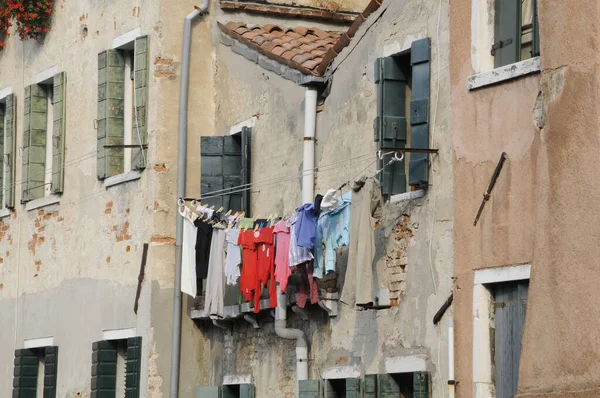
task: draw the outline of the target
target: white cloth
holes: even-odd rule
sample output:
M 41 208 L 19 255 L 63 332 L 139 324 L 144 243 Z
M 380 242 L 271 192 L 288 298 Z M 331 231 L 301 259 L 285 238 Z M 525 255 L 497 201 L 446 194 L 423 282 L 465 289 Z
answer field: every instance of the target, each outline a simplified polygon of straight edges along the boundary
M 241 262 L 241 250 L 238 244 L 238 240 L 240 231 L 237 229 L 230 229 L 227 233 L 227 242 L 226 265 L 225 272 L 226 280 L 228 285 L 233 285 L 237 284 L 240 277 L 240 270 L 239 265 Z
M 188 218 L 184 216 L 182 258 L 182 264 L 181 291 L 195 298 L 197 294 L 196 267 L 196 257 L 195 248 L 197 233 L 197 227 Z
M 338 205 L 337 190 L 331 189 L 327 191 L 327 192 L 323 197 L 322 202 L 321 200 L 320 208 L 324 210 L 325 211 L 330 211 L 335 209 Z
M 206 281 L 205 304 L 205 314 L 214 317 L 223 317 L 224 307 L 224 281 L 225 259 L 226 237 L 226 230 L 215 227 L 213 231 L 210 249 L 208 273 Z

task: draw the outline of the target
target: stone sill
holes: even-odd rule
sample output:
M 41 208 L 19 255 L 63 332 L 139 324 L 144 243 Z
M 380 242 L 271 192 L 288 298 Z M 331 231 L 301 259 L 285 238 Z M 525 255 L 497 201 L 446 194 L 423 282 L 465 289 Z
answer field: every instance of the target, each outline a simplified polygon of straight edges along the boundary
M 60 196 L 55 195 L 51 195 L 46 197 L 33 200 L 26 203 L 25 206 L 26 211 L 30 211 L 41 208 L 61 203 L 60 202 Z
M 104 181 L 105 188 L 109 188 L 118 185 L 132 181 L 139 180 L 141 177 L 141 172 L 135 171 L 132 171 L 124 173 L 118 175 L 107 178 Z
M 9 217 L 10 216 L 12 212 L 11 210 L 7 208 L 2 208 L 4 209 L 0 209 L 0 219 L 3 218 Z
M 527 60 L 500 67 L 488 72 L 485 72 L 473 75 L 467 78 L 467 86 L 469 90 L 474 90 L 512 80 L 521 77 L 540 72 L 541 68 L 540 58 L 539 56 Z
M 425 190 L 421 189 L 419 190 L 413 191 L 395 195 L 390 196 L 390 203 L 395 203 L 407 200 L 409 200 L 421 198 L 425 196 Z

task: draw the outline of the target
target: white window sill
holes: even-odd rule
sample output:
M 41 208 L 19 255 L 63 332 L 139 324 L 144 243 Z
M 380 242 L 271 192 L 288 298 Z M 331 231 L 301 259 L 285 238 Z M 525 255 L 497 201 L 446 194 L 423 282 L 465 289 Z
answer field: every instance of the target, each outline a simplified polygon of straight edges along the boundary
M 137 180 L 141 178 L 141 173 L 137 171 L 131 171 L 111 177 L 105 179 L 104 182 L 105 187 L 107 188 L 122 184 L 128 182 Z
M 524 76 L 540 72 L 541 69 L 540 58 L 539 56 L 527 60 L 500 67 L 488 72 L 485 72 L 474 75 L 467 78 L 467 86 L 469 90 L 473 90 L 508 81 Z
M 425 190 L 421 189 L 419 190 L 413 191 L 395 195 L 390 196 L 390 203 L 395 203 L 407 200 L 415 199 L 424 197 L 425 193 Z
M 52 205 L 59 204 L 60 200 L 60 196 L 55 195 L 51 195 L 46 197 L 29 201 L 25 204 L 26 211 L 30 211 L 44 207 L 50 206 Z
M 7 208 L 2 208 L 4 209 L 0 209 L 0 219 L 3 218 L 9 217 L 12 213 L 12 211 L 11 210 Z

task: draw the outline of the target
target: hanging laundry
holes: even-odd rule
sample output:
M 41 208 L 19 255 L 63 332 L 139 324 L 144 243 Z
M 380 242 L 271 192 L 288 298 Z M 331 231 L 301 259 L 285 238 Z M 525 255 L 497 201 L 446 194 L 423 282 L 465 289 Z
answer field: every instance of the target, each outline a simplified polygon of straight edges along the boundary
M 254 234 L 255 241 L 257 245 L 257 266 L 259 274 L 260 287 L 257 293 L 259 297 L 263 287 L 264 288 L 269 287 L 270 308 L 275 308 L 277 305 L 277 300 L 275 280 L 275 273 L 274 262 L 275 258 L 274 243 L 274 238 L 273 227 L 259 229 Z M 255 304 L 254 312 L 258 313 L 260 309 Z
M 254 227 L 254 220 L 251 218 L 243 218 L 239 220 L 238 228 L 241 230 L 246 230 L 253 229 Z
M 335 272 L 336 260 L 336 250 L 342 246 L 349 245 L 350 241 L 351 200 L 352 192 L 348 192 L 338 199 L 334 210 L 322 214 L 318 221 L 316 237 L 315 255 L 314 276 L 318 278 L 322 278 L 324 273 L 329 274 Z
M 183 218 L 183 233 L 182 262 L 181 291 L 195 298 L 197 294 L 196 269 L 196 255 L 195 248 L 197 236 L 197 228 L 193 222 L 196 217 L 187 207 L 183 206 L 180 209 L 180 213 Z
M 297 213 L 297 221 L 295 227 L 295 232 L 297 239 L 297 245 L 303 247 L 310 249 L 313 249 L 315 245 L 317 220 L 314 211 L 314 203 L 307 203 L 296 209 Z
M 241 249 L 238 243 L 240 230 L 236 229 L 229 229 L 226 234 L 227 245 L 226 264 L 225 272 L 227 284 L 230 285 L 236 285 L 241 275 L 239 267 L 241 263 Z
M 253 228 L 264 228 L 268 226 L 269 224 L 269 220 L 265 219 L 256 219 L 253 224 Z
M 313 265 L 312 261 L 301 264 L 297 266 L 298 273 L 300 274 L 300 284 L 296 302 L 296 305 L 301 308 L 304 308 L 308 299 L 308 294 L 310 294 L 310 302 L 314 304 L 320 301 L 318 292 L 318 288 L 315 281 L 313 277 Z
M 274 230 L 276 237 L 275 266 L 275 279 L 278 284 L 279 282 L 280 290 L 284 293 L 286 293 L 287 289 L 288 280 L 292 272 L 289 265 L 290 239 L 290 228 L 287 226 L 285 221 L 281 221 L 275 225 Z
M 372 177 L 365 177 L 355 182 L 352 187 L 352 195 L 349 250 L 349 254 L 344 287 L 341 296 L 341 301 L 353 306 L 354 304 L 364 306 L 372 304 L 375 296 L 374 279 L 374 259 L 376 250 L 375 243 L 375 224 L 382 214 L 383 202 L 379 181 Z
M 313 255 L 309 249 L 298 245 L 295 225 L 296 225 L 298 215 L 296 214 L 289 218 L 286 225 L 290 228 L 290 238 L 289 261 L 289 266 L 291 267 L 311 260 L 314 258 Z M 315 233 L 316 236 L 316 230 Z
M 333 189 L 329 189 L 321 201 L 320 206 L 323 211 L 330 211 L 335 209 L 338 204 L 337 192 L 339 191 Z
M 193 223 L 197 228 L 197 233 L 195 249 L 196 249 L 196 270 L 197 290 L 197 294 L 201 296 L 202 290 L 202 280 L 207 278 L 208 272 L 211 242 L 213 230 L 213 226 L 207 222 L 200 219 L 198 219 Z
M 242 248 L 242 265 L 240 281 L 240 290 L 246 301 L 250 301 L 254 297 L 254 293 L 259 285 L 259 279 L 257 265 L 257 252 L 253 230 L 244 230 L 239 233 L 238 245 Z M 259 299 L 260 294 L 256 295 Z
M 208 274 L 206 282 L 205 303 L 204 309 L 206 314 L 212 317 L 223 317 L 224 303 L 224 277 L 226 249 L 226 231 L 221 226 L 215 226 L 212 235 L 209 260 Z

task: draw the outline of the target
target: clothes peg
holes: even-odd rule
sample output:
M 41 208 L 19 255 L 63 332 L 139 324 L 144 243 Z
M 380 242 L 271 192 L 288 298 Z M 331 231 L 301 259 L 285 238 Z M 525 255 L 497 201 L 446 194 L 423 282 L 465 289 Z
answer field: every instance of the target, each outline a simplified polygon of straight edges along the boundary
M 254 231 L 258 231 L 259 227 L 258 224 L 257 224 L 254 229 Z
M 258 215 L 257 213 L 257 215 L 258 216 L 254 217 L 254 221 L 256 221 L 256 220 L 261 218 L 259 213 Z
M 222 207 L 221 207 L 217 210 L 217 212 L 221 212 L 225 209 Z
M 213 206 L 212 206 L 208 209 L 213 210 L 214 210 L 215 206 L 214 204 Z
M 229 216 L 232 212 L 232 210 L 229 210 L 225 215 L 225 216 Z
M 239 218 L 243 218 L 245 214 L 245 212 L 241 212 L 241 215 L 240 213 Z

